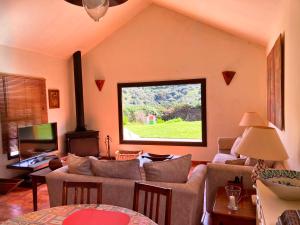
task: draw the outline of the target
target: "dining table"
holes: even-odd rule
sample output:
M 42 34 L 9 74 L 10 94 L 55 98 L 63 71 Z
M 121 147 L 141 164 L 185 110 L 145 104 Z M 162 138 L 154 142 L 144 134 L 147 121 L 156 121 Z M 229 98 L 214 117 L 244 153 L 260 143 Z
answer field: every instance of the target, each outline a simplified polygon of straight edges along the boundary
M 99 214 L 99 220 L 97 220 L 96 224 L 103 225 L 113 224 L 114 225 L 121 225 L 125 224 L 132 225 L 158 225 L 149 218 L 133 210 L 117 206 L 102 204 L 79 204 L 77 205 L 71 205 L 59 206 L 51 208 L 41 210 L 25 214 L 21 216 L 10 219 L 3 222 L 2 225 L 39 225 L 43 224 L 47 225 L 72 224 L 85 224 L 83 225 L 95 224 L 95 220 L 97 219 L 95 212 Z M 118 223 L 116 219 L 119 216 L 123 216 L 123 221 Z M 110 219 L 114 220 L 114 222 L 106 222 Z M 92 218 L 94 222 L 89 222 Z M 124 218 L 127 219 L 124 224 Z M 103 216 L 106 218 L 101 218 L 101 215 Z M 80 220 L 85 222 L 79 222 Z

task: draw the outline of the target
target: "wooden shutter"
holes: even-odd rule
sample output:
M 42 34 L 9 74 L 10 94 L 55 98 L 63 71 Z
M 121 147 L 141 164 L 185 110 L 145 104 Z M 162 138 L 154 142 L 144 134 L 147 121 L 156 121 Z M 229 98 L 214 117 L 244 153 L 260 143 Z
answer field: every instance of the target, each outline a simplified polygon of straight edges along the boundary
M 1 119 L 2 135 L 3 151 L 8 152 L 17 151 L 18 147 L 18 139 L 17 128 L 36 124 L 47 123 L 48 119 L 47 113 L 46 90 L 45 79 L 10 75 L 0 75 L 0 101 Z

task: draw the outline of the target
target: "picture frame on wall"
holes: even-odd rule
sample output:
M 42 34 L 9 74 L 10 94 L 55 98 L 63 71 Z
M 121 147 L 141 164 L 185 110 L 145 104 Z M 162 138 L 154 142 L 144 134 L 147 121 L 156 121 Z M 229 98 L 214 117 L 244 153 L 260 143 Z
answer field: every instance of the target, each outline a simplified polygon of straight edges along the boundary
M 58 89 L 48 89 L 48 95 L 49 105 L 49 109 L 60 108 L 60 104 L 59 91 Z
M 267 57 L 267 108 L 268 120 L 278 128 L 281 130 L 284 130 L 284 35 L 280 34 L 269 54 Z

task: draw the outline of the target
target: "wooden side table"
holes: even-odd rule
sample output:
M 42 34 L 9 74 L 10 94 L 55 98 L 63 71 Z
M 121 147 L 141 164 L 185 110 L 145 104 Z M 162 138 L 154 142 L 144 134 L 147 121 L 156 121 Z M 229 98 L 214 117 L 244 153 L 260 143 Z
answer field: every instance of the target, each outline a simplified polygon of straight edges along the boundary
M 49 168 L 44 168 L 46 169 L 39 170 L 35 172 L 30 174 L 32 181 L 32 185 L 33 203 L 33 207 L 34 211 L 37 211 L 37 189 L 38 185 L 46 182 L 46 175 L 53 171 Z
M 242 194 L 243 196 L 238 205 L 239 209 L 236 211 L 229 210 L 227 206 L 229 201 L 224 187 L 220 187 L 217 192 L 213 209 L 212 217 L 213 225 L 255 225 L 256 223 L 256 206 L 252 204 L 251 195 L 251 194 L 255 194 L 255 190 L 244 190 Z

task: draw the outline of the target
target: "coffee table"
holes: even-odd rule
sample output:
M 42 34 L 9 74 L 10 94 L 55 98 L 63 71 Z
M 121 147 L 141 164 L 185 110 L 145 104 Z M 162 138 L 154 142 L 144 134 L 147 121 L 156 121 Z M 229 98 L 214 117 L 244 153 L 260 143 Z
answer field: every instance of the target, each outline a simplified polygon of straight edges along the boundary
M 38 184 L 41 184 L 46 182 L 46 175 L 53 171 L 48 167 L 49 168 L 47 168 L 40 170 L 37 171 L 30 174 L 32 181 L 32 185 L 33 203 L 33 207 L 34 211 L 37 211 L 37 188 Z
M 251 195 L 251 194 L 255 194 L 255 190 L 243 190 L 242 197 L 238 205 L 239 209 L 237 211 L 233 211 L 229 209 L 228 208 L 228 198 L 224 187 L 220 187 L 217 192 L 216 194 L 215 201 L 212 214 L 212 219 L 213 225 L 255 225 L 256 223 L 256 206 L 252 204 Z

